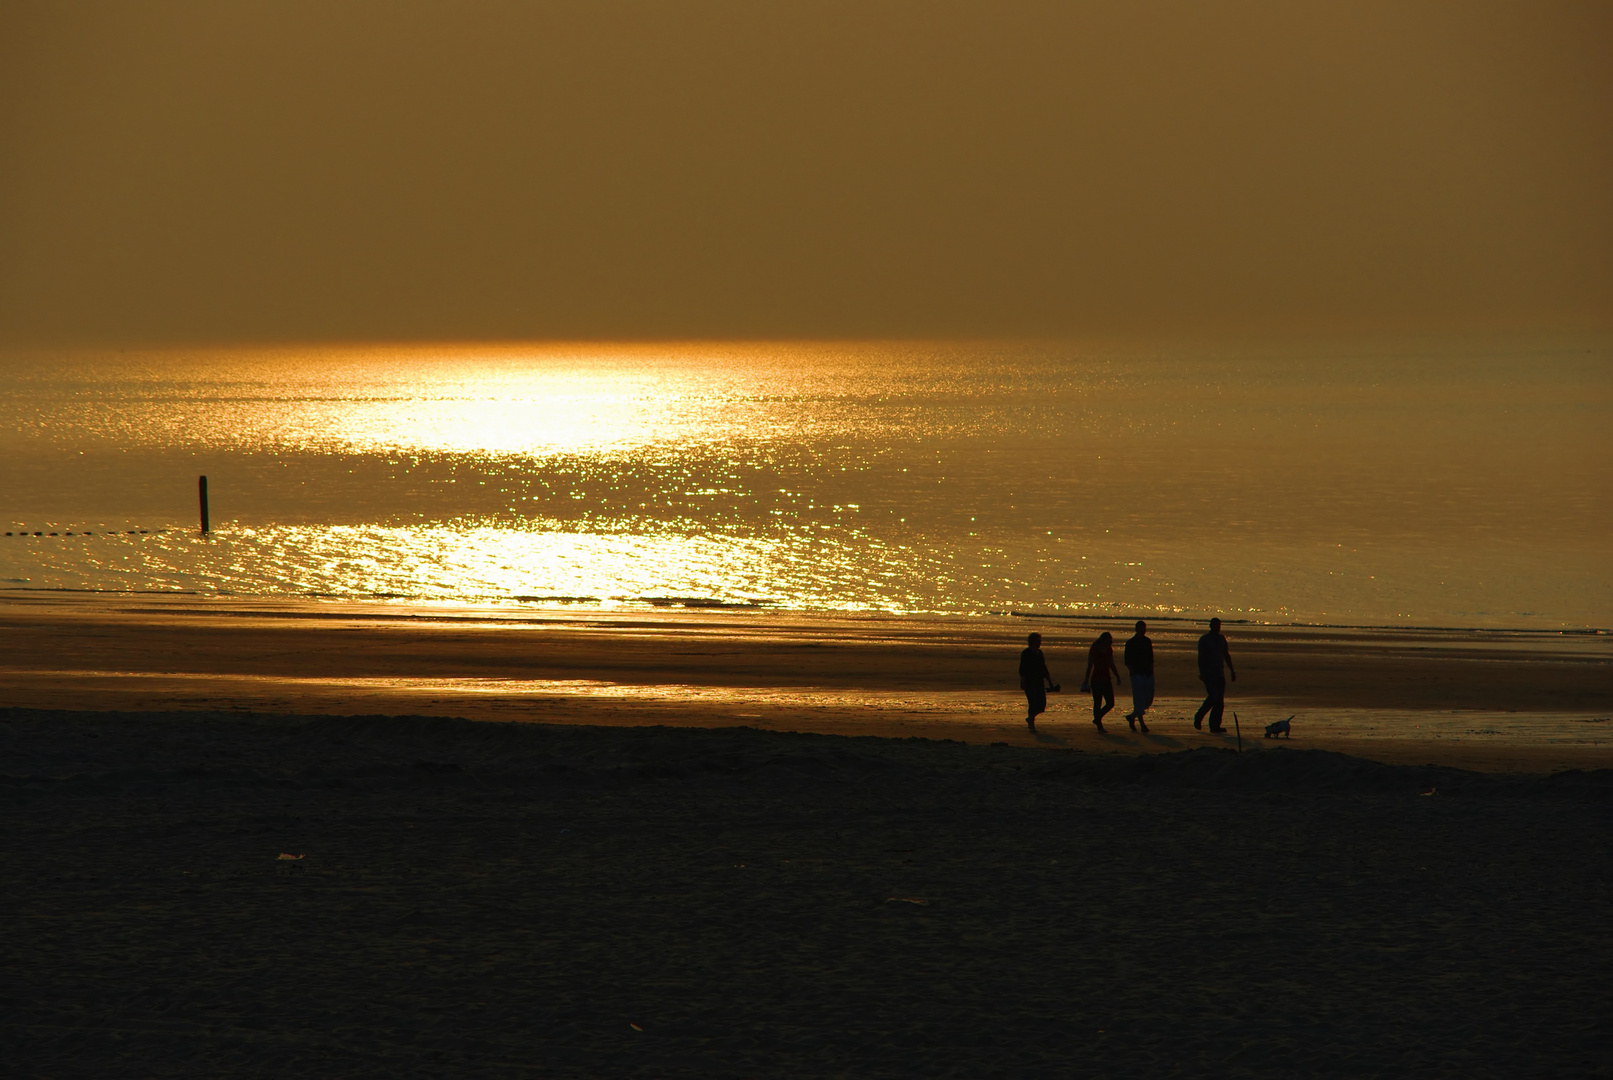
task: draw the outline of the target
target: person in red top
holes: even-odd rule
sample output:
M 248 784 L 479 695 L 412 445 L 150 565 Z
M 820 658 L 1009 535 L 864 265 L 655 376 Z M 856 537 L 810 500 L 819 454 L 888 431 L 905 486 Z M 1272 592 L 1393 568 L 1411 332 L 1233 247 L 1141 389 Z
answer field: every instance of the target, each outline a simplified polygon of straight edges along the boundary
M 1119 676 L 1114 660 L 1112 634 L 1104 631 L 1091 646 L 1084 685 L 1089 689 L 1093 697 L 1094 724 L 1100 732 L 1104 731 L 1103 718 L 1115 705 L 1113 682 Z

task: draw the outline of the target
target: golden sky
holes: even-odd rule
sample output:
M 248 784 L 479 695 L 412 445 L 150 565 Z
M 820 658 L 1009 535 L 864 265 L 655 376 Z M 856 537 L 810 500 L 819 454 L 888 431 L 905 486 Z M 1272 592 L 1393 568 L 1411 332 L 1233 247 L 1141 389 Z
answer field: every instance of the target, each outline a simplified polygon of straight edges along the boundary
M 948 336 L 1159 336 L 1613 330 L 1613 3 L 1589 2 L 1036 2 L 675 0 L 39 2 L 0 0 L 0 341 L 120 343 L 336 339 Z

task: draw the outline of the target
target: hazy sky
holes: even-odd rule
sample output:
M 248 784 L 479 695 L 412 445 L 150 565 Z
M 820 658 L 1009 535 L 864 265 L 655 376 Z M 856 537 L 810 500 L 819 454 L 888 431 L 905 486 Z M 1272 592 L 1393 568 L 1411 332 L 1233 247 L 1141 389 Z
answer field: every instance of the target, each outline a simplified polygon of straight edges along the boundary
M 0 340 L 116 343 L 296 339 L 1143 335 L 1613 329 L 1613 3 L 1229 2 L 725 2 L 312 0 L 71 3 L 0 0 Z

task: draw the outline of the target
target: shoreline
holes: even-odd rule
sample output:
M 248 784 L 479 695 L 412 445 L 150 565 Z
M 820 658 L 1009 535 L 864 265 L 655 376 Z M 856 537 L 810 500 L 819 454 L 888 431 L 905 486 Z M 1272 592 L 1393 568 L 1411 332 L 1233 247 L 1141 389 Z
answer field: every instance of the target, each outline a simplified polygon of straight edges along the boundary
M 1140 616 L 1153 625 L 1199 626 L 1208 616 L 1047 612 L 1011 610 L 955 611 L 888 611 L 880 609 L 787 608 L 767 602 L 742 602 L 700 597 L 489 596 L 453 598 L 383 594 L 366 595 L 234 593 L 193 589 L 125 589 L 0 585 L 0 604 L 12 595 L 84 599 L 168 597 L 206 602 L 308 608 L 335 605 L 356 609 L 389 607 L 407 610 L 370 616 L 379 619 L 434 618 L 453 617 L 428 613 L 469 611 L 545 613 L 609 617 L 649 614 L 705 612 L 772 615 L 805 620 L 875 618 L 924 620 L 997 619 L 1001 618 L 1128 625 Z M 1246 618 L 1221 615 L 1223 625 L 1257 630 L 1340 631 L 1379 633 L 1502 635 L 1546 637 L 1613 636 L 1613 626 L 1557 626 L 1354 623 Z
M 1130 705 L 1123 686 L 1104 735 L 1093 729 L 1084 695 L 1055 695 L 1035 737 L 1026 728 L 1012 667 L 1026 631 L 1041 629 L 1055 677 L 1075 684 L 1090 636 L 1121 621 L 979 616 L 929 617 L 692 608 L 614 611 L 261 600 L 141 596 L 0 595 L 0 621 L 16 645 L 0 663 L 0 685 L 8 705 L 32 708 L 145 712 L 244 710 L 258 713 L 424 715 L 608 726 L 755 727 L 767 730 L 932 738 L 1121 754 L 1160 753 L 1222 743 L 1194 731 L 1189 719 L 1200 695 L 1190 655 L 1197 625 L 1150 626 L 1160 657 L 1160 694 L 1145 738 L 1117 719 Z M 1613 639 L 1601 634 L 1253 626 L 1226 624 L 1241 679 L 1229 687 L 1227 727 L 1240 713 L 1246 751 L 1286 746 L 1335 750 L 1381 761 L 1532 773 L 1613 766 Z M 1262 740 L 1263 724 L 1297 713 L 1291 740 Z

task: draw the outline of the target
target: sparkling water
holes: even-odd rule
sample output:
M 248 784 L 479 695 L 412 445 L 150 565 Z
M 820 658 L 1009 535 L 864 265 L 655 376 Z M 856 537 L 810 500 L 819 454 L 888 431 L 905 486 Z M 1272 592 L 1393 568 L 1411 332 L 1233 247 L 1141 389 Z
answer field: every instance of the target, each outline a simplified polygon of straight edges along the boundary
M 1208 352 L 1031 345 L 865 343 L 331 347 L 8 356 L 0 376 L 0 451 L 4 456 L 0 586 L 11 589 L 127 590 L 582 605 L 753 604 L 795 609 L 1174 616 L 1354 624 L 1584 629 L 1613 626 L 1613 366 L 1606 348 L 1542 347 Z M 208 475 L 213 532 L 199 535 L 196 484 Z

